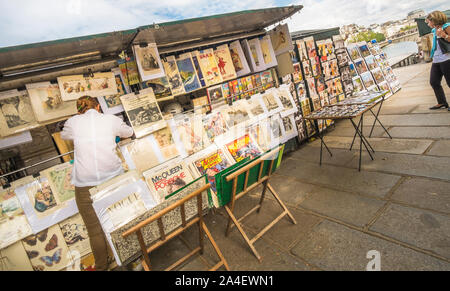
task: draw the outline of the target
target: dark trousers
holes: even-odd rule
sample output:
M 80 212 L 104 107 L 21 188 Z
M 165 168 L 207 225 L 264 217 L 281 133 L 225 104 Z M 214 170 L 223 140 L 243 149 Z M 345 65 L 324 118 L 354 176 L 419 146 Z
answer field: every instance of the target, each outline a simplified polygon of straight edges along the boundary
M 88 234 L 90 241 L 91 248 L 94 256 L 95 262 L 95 267 L 97 271 L 104 271 L 108 270 L 108 259 L 109 247 L 106 240 L 105 236 L 98 218 L 92 205 L 92 200 L 90 196 L 89 189 L 92 187 L 75 187 L 75 197 L 78 209 L 87 229 Z
M 450 60 L 445 61 L 447 62 L 437 63 L 433 63 L 432 65 L 430 77 L 430 83 L 435 93 L 437 100 L 438 104 L 441 104 L 448 105 L 444 91 L 444 90 L 441 84 L 442 80 L 444 76 L 448 86 L 449 88 L 450 86 Z

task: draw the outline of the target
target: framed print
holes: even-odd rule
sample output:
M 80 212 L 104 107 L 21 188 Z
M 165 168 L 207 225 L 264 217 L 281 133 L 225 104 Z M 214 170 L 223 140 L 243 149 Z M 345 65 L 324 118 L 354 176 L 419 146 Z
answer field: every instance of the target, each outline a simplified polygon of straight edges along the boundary
M 82 75 L 62 76 L 57 78 L 63 101 L 67 101 L 76 100 L 83 96 L 97 97 L 108 96 L 117 94 L 117 87 L 115 78 L 114 73 L 110 72 L 104 73 L 97 73 L 93 74 L 93 77 L 85 77 Z
M 240 42 L 238 40 L 233 42 L 229 44 L 229 46 L 231 58 L 238 78 L 239 77 L 249 74 L 251 71 L 243 50 Z
M 30 98 L 32 107 L 36 118 L 38 122 L 44 122 L 50 120 L 56 119 L 77 114 L 76 101 L 70 101 L 64 102 L 61 97 L 59 86 L 56 84 L 52 84 L 49 82 L 42 82 L 40 83 L 26 84 L 27 91 Z
M 165 76 L 165 74 L 161 60 L 158 51 L 156 43 L 149 43 L 146 47 L 142 47 L 138 45 L 134 45 L 133 49 L 139 71 L 142 81 L 146 81 L 148 80 L 160 78 Z
M 30 99 L 27 92 L 28 91 L 9 90 L 0 93 L 0 136 L 3 137 L 16 134 L 24 131 L 32 129 L 38 126 L 36 119 L 33 112 Z
M 185 91 L 178 67 L 176 61 L 175 56 L 167 56 L 163 62 L 163 66 L 168 80 L 171 91 L 174 96 L 178 95 L 186 93 L 185 92 Z
M 224 82 L 225 81 L 226 81 L 237 78 L 237 76 L 233 63 L 231 56 L 230 51 L 227 44 L 223 44 L 225 45 L 218 46 L 214 51 L 214 56 L 215 56 L 218 68 Z

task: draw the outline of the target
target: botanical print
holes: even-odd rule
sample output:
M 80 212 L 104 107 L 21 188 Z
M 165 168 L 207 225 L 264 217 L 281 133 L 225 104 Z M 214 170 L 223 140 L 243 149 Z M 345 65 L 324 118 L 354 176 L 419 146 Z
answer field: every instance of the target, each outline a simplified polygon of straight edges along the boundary
M 29 236 L 22 240 L 25 249 L 28 257 L 35 271 L 58 271 L 72 264 L 72 259 L 62 233 L 58 225 L 55 225 L 34 235 Z
M 90 253 L 91 251 L 90 243 L 88 234 L 87 229 L 82 219 L 80 214 L 78 214 L 72 217 L 71 217 L 60 223 L 59 223 L 63 236 L 68 247 L 71 252 L 76 253 L 78 252 L 78 257 L 84 256 Z
M 13 189 L 10 188 L 0 192 L 0 250 L 15 242 L 31 234 L 32 231 L 24 212 L 16 195 Z
M 163 60 L 163 64 L 166 75 L 167 78 L 173 95 L 179 95 L 185 93 L 185 92 L 180 74 L 177 65 L 176 61 L 175 56 L 168 56 L 164 62 Z
M 36 118 L 40 122 L 60 118 L 66 116 L 75 115 L 77 112 L 76 103 L 75 101 L 63 102 L 58 84 L 52 84 L 49 82 L 41 82 L 43 83 L 27 84 L 26 86 Z
M 188 93 L 194 91 L 201 88 L 197 74 L 191 57 L 184 57 L 186 58 L 178 59 L 176 61 L 182 80 L 184 88 L 187 94 Z
M 171 159 L 179 155 L 179 153 L 175 143 L 173 139 L 172 133 L 169 127 L 165 128 L 155 132 L 153 135 L 160 150 L 165 160 Z
M 158 51 L 157 47 L 155 43 L 150 43 L 146 47 L 142 47 L 138 45 L 132 46 L 135 54 L 136 60 L 142 80 L 145 81 L 162 77 L 165 75 L 164 71 Z
M 117 87 L 115 78 L 114 73 L 110 72 L 105 73 L 96 73 L 91 77 L 85 77 L 82 75 L 65 76 L 57 78 L 60 90 L 61 90 L 61 98 L 65 101 L 75 100 L 83 96 L 97 97 L 113 95 L 117 94 Z
M 65 164 L 55 166 L 44 171 L 41 174 L 45 176 L 48 180 L 53 193 L 57 196 L 59 202 L 63 203 L 75 197 L 75 187 L 71 183 L 71 175 L 73 167 L 70 163 L 63 163 Z
M 230 53 L 230 51 L 227 44 L 223 44 L 225 45 L 218 46 L 214 52 L 214 56 L 215 56 L 218 68 L 224 82 L 225 81 L 237 78 L 237 76 L 233 63 Z
M 141 197 L 140 193 L 132 193 L 130 195 L 106 208 L 106 212 L 115 230 L 117 228 L 129 221 L 130 217 L 133 218 L 138 216 L 145 212 L 146 208 L 144 202 Z
M 0 136 L 7 136 L 36 127 L 37 123 L 33 112 L 31 104 L 30 99 L 26 91 L 12 90 L 0 93 Z

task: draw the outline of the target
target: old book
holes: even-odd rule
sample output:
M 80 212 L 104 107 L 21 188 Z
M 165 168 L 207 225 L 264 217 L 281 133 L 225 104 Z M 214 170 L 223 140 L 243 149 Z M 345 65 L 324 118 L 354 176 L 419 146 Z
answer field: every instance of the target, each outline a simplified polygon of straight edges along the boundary
M 200 84 L 196 69 L 195 68 L 191 57 L 190 54 L 186 56 L 178 58 L 176 62 L 178 67 L 185 91 L 187 93 L 194 91 L 201 88 L 201 84 Z
M 176 191 L 184 187 L 194 180 L 189 169 L 183 161 L 179 160 L 175 161 L 171 161 L 151 170 L 144 172 L 143 175 L 147 184 L 154 195 L 158 199 L 158 203 L 161 203 L 166 200 L 166 198 Z
M 134 54 L 136 58 L 136 61 L 142 81 L 145 81 L 158 78 L 165 76 L 165 74 L 160 57 L 158 51 L 156 43 L 149 43 L 146 47 L 142 47 L 139 45 L 134 45 L 133 48 Z
M 91 77 L 85 77 L 82 75 L 62 76 L 57 78 L 59 87 L 61 92 L 61 96 L 64 101 L 68 101 L 75 100 L 83 96 L 98 97 L 113 95 L 117 94 L 117 87 L 114 74 L 115 73 L 109 72 L 105 73 L 96 73 Z
M 180 75 L 176 61 L 175 56 L 168 56 L 164 62 L 163 60 L 163 65 L 165 70 L 166 76 L 169 82 L 170 88 L 174 96 L 182 94 L 186 93 L 185 92 L 182 80 Z
M 139 95 L 132 93 L 122 96 L 121 95 L 121 100 L 128 117 L 136 135 L 138 138 L 151 133 L 157 130 L 164 128 L 166 125 L 152 89 L 148 88 L 141 91 Z
M 0 93 L 0 136 L 4 137 L 16 134 L 23 131 L 29 130 L 38 126 L 38 124 L 34 115 L 29 97 L 27 91 L 9 90 Z
M 229 44 L 229 46 L 231 58 L 238 78 L 239 77 L 249 74 L 251 72 L 246 58 L 240 42 L 239 41 L 235 41 Z
M 214 51 L 214 56 L 215 56 L 218 68 L 224 82 L 225 81 L 237 78 L 236 70 L 235 70 L 231 56 L 230 51 L 227 44 L 223 44 L 225 45 L 218 46 Z
M 38 122 L 42 122 L 76 114 L 77 112 L 76 101 L 70 101 L 64 102 L 61 97 L 59 86 L 56 84 L 52 84 L 49 82 L 43 82 L 39 83 L 27 84 L 26 85 L 27 90 L 30 97 L 32 107 L 36 118 Z

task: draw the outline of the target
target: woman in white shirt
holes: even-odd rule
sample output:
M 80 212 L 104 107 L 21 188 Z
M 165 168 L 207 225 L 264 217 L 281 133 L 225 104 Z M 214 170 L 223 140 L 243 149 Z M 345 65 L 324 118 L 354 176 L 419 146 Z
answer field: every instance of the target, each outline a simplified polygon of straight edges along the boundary
M 116 155 L 116 137 L 127 138 L 132 136 L 133 132 L 132 128 L 128 126 L 118 117 L 114 115 L 108 115 L 100 113 L 100 106 L 96 98 L 84 96 L 77 100 L 78 115 L 74 116 L 67 120 L 61 133 L 61 138 L 67 140 L 73 140 L 74 144 L 74 165 L 72 173 L 72 183 L 75 187 L 75 196 L 79 212 L 82 217 L 87 229 L 91 246 L 95 260 L 96 270 L 108 270 L 108 247 L 107 242 L 99 221 L 93 208 L 90 196 L 89 189 L 98 185 L 122 173 L 123 170 L 120 158 Z

